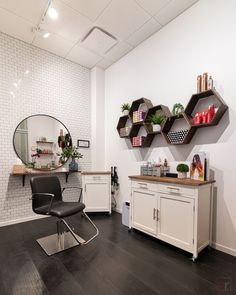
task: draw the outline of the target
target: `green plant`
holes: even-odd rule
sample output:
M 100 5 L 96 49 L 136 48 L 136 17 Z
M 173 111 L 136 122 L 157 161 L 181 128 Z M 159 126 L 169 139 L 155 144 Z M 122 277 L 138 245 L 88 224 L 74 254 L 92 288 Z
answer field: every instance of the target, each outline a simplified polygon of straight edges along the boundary
M 130 105 L 129 103 L 123 103 L 121 107 L 122 112 L 126 110 L 128 110 L 129 111 L 131 106 Z
M 184 106 L 180 103 L 175 103 L 173 107 L 172 112 L 173 115 L 177 115 L 178 116 L 184 112 Z
M 150 115 L 147 120 L 148 122 L 153 124 L 156 125 L 161 125 L 163 122 L 165 118 L 165 116 L 161 114 L 152 114 L 154 115 Z
M 65 147 L 62 151 L 61 153 L 57 153 L 58 156 L 60 156 L 60 162 L 63 164 L 70 158 L 76 159 L 77 157 L 78 159 L 83 157 L 83 155 L 78 151 L 78 147 L 73 146 L 75 147 L 68 146 L 70 147 Z
M 189 166 L 187 164 L 181 163 L 179 165 L 178 163 L 176 170 L 179 172 L 183 172 L 181 173 L 185 172 L 189 172 Z

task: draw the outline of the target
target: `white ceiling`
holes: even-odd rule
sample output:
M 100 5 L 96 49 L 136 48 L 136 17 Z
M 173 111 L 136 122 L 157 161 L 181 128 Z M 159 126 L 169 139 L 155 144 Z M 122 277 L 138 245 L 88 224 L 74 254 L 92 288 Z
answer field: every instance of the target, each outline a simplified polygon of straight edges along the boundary
M 55 20 L 50 19 L 48 15 L 41 21 L 48 6 L 49 0 L 0 0 L 0 31 L 7 34 L 80 64 L 86 67 L 91 68 L 96 65 L 105 69 L 150 36 L 191 6 L 199 0 L 53 0 L 51 6 L 57 10 L 59 17 Z M 50 32 L 50 36 L 46 39 L 42 37 L 44 32 Z M 40 31 L 33 31 L 32 28 L 36 27 L 40 25 Z M 92 33 L 86 38 L 90 30 Z M 108 33 L 104 35 L 104 31 Z

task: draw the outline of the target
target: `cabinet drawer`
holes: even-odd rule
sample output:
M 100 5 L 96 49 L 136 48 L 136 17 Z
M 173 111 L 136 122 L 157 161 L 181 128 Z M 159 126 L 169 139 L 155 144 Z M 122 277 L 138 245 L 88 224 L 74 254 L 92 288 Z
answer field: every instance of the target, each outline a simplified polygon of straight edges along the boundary
M 167 184 L 163 185 L 164 184 L 158 184 L 158 191 L 161 192 L 171 194 L 177 195 L 190 196 L 194 196 L 195 194 L 195 189 L 191 187 L 182 186 L 176 185 Z
M 106 181 L 106 182 L 110 181 L 110 175 L 87 175 L 89 176 L 84 176 L 85 183 L 86 182 L 95 182 Z
M 157 185 L 156 183 L 152 183 L 141 181 L 132 181 L 131 186 L 133 188 L 141 189 L 157 192 Z

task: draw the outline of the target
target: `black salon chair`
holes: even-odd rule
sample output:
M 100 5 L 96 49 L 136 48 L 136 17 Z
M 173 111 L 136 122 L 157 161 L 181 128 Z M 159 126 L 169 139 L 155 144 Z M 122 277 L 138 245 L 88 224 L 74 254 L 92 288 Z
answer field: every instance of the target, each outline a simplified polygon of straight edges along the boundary
M 37 214 L 53 216 L 58 218 L 57 223 L 57 234 L 56 234 L 38 239 L 37 241 L 46 253 L 47 255 L 51 255 L 62 251 L 78 245 L 83 245 L 87 244 L 95 238 L 99 233 L 98 229 L 84 211 L 85 205 L 81 202 L 82 188 L 76 187 L 68 187 L 61 189 L 60 181 L 57 176 L 35 176 L 30 179 L 30 181 L 32 192 L 32 205 L 33 211 Z M 95 235 L 86 241 L 75 233 L 73 230 L 64 219 L 64 218 L 78 213 L 81 212 L 92 225 L 96 231 Z M 64 189 L 78 189 L 79 193 L 79 197 L 78 202 L 64 202 L 62 196 Z

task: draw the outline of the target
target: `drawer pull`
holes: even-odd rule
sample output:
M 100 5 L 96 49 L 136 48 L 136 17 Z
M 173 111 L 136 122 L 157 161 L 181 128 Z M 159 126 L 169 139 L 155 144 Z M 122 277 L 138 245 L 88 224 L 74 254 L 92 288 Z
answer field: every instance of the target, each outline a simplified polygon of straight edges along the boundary
M 181 190 L 179 188 L 171 187 L 167 187 L 169 190 L 179 192 Z
M 157 209 L 153 208 L 153 220 L 157 219 L 156 218 L 156 210 Z
M 160 210 L 156 209 L 156 220 L 159 221 L 159 211 Z

